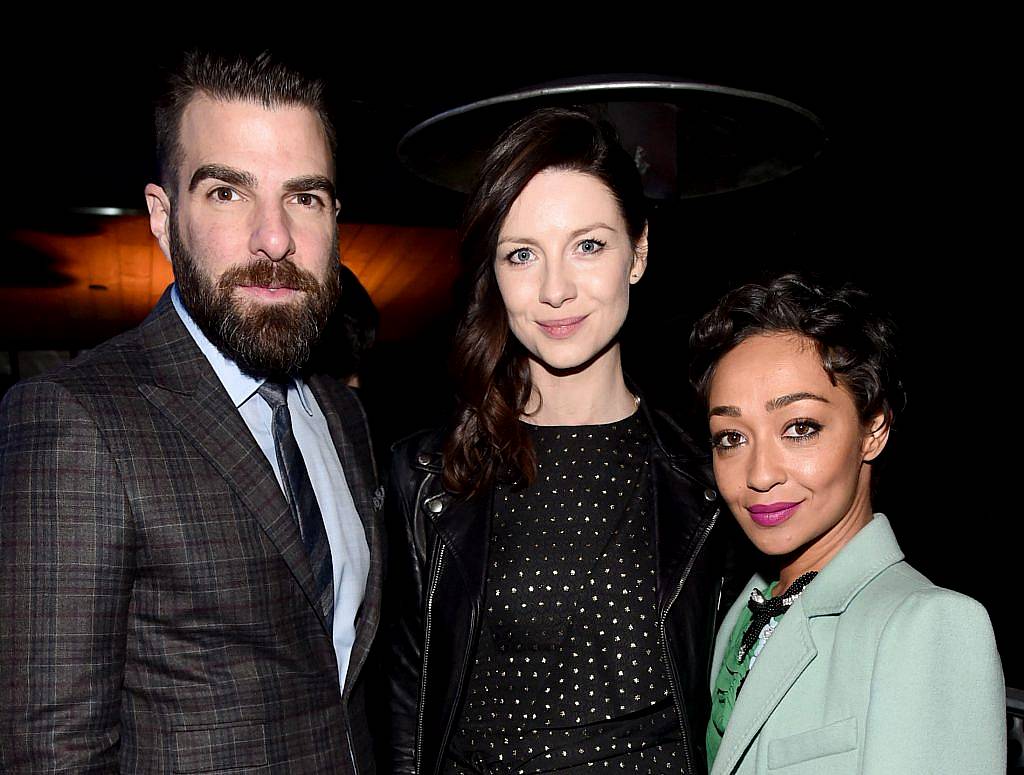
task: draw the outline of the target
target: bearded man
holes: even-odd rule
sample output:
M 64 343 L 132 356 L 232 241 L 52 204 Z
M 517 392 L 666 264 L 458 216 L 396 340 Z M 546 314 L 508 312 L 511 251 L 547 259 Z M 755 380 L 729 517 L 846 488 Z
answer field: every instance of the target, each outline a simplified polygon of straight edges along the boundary
M 367 773 L 374 769 L 365 706 L 365 661 L 377 627 L 382 569 L 377 484 L 362 407 L 348 388 L 303 368 L 340 295 L 334 133 L 325 108 L 322 86 L 267 56 L 230 58 L 192 53 L 172 76 L 155 115 L 161 182 L 145 187 L 152 233 L 172 263 L 176 280 L 141 326 L 101 345 L 63 368 L 13 387 L 0 408 L 0 767 L 2 771 L 132 772 Z

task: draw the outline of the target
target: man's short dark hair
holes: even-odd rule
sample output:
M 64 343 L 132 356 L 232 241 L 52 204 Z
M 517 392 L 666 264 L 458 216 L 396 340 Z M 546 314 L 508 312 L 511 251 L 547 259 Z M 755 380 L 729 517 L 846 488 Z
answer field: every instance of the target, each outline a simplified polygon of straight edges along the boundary
M 336 157 L 336 135 L 326 107 L 326 89 L 324 81 L 306 76 L 264 51 L 256 56 L 227 54 L 193 50 L 185 53 L 177 67 L 168 74 L 165 88 L 155 107 L 156 154 L 161 185 L 173 201 L 176 190 L 177 177 L 183 154 L 180 142 L 181 117 L 191 100 L 201 95 L 217 100 L 259 103 L 266 107 L 297 106 L 310 109 L 319 117 L 333 162 Z

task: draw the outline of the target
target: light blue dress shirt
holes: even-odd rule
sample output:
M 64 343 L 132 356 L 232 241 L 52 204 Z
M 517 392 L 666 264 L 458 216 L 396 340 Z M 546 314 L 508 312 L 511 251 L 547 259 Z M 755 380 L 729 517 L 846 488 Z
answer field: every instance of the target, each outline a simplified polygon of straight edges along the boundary
M 340 686 L 344 688 L 351 651 L 355 636 L 355 618 L 363 599 L 369 567 L 369 550 L 363 526 L 353 502 L 340 460 L 325 418 L 310 389 L 301 379 L 295 378 L 288 387 L 288 406 L 295 438 L 305 463 L 324 522 L 332 556 L 334 593 L 333 642 L 337 659 Z M 175 286 L 172 291 L 173 304 L 183 323 L 212 367 L 275 473 L 280 486 L 282 482 L 272 434 L 272 412 L 268 404 L 256 392 L 264 382 L 246 374 L 210 342 L 187 312 Z

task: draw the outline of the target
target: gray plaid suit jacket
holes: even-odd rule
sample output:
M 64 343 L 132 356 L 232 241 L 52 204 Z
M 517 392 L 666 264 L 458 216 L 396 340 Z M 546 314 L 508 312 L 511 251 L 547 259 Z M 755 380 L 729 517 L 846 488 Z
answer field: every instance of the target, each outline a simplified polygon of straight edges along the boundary
M 331 636 L 313 601 L 311 570 L 296 527 L 272 469 L 165 294 L 149 317 L 137 328 L 107 342 L 58 371 L 14 386 L 0 405 L 0 772 L 119 772 L 371 773 L 372 747 L 365 711 L 365 666 L 378 621 L 382 568 L 381 536 L 375 521 L 376 479 L 363 412 L 355 395 L 334 381 L 313 375 L 308 382 L 328 421 L 370 547 L 371 565 L 344 692 L 340 691 Z

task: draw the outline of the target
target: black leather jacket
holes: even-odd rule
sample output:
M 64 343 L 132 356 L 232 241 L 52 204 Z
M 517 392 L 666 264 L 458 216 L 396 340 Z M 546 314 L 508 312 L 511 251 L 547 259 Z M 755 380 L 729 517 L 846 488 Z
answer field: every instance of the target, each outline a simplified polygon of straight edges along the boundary
M 445 493 L 440 483 L 442 434 L 428 431 L 395 444 L 387 510 L 390 556 L 386 597 L 393 655 L 390 670 L 392 733 L 390 751 L 394 773 L 433 775 L 440 772 L 449 738 L 458 721 L 480 625 L 491 523 L 491 495 L 463 501 Z M 707 765 L 703 739 L 710 711 L 709 676 L 713 639 L 719 611 L 727 610 L 736 593 L 729 570 L 731 551 L 726 511 L 713 487 L 708 461 L 675 423 L 662 413 L 650 412 L 641 404 L 653 436 L 651 466 L 656 544 L 659 630 L 687 755 L 685 773 L 703 773 Z

